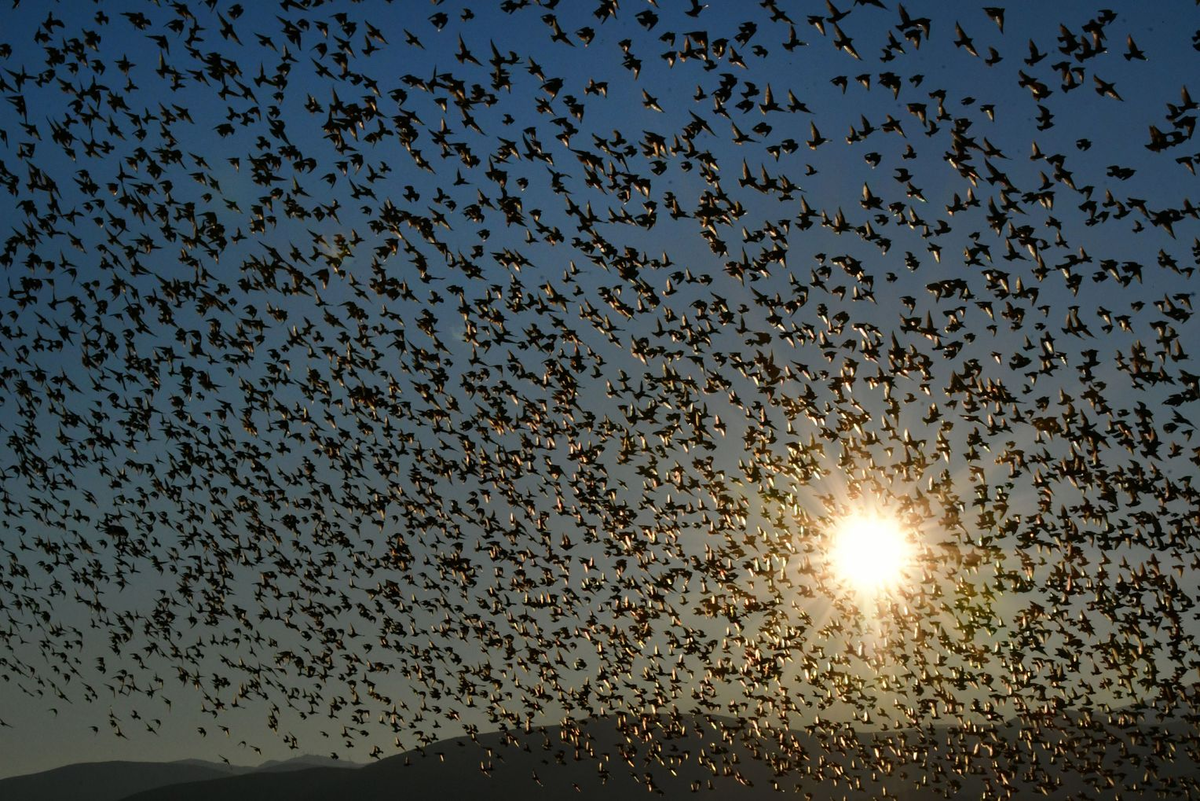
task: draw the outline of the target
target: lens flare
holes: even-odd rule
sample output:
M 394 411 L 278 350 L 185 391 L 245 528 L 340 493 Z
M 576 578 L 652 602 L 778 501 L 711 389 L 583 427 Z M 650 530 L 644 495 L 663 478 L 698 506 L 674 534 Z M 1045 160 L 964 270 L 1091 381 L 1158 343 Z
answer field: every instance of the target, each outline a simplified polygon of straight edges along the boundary
M 850 516 L 843 520 L 835 532 L 832 545 L 831 564 L 838 578 L 861 593 L 873 594 L 898 586 L 912 560 L 912 544 L 908 535 L 897 519 L 874 513 L 863 513 Z

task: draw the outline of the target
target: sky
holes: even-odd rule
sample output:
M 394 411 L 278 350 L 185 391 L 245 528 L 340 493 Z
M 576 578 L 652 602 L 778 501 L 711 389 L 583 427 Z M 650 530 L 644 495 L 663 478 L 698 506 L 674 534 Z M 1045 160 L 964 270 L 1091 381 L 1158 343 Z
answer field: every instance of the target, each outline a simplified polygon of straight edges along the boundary
M 309 751 L 362 761 L 449 735 L 614 712 L 713 711 L 774 726 L 893 727 L 1103 706 L 1194 712 L 1197 660 L 1194 401 L 1195 180 L 1184 81 L 1196 71 L 1195 4 L 1175 1 L 1106 13 L 1085 3 L 1013 5 L 999 22 L 975 4 L 667 3 L 15 3 L 0 26 L 0 211 L 5 291 L 0 302 L 0 778 L 85 760 L 211 758 L 247 763 Z M 867 598 L 838 579 L 829 558 L 840 518 L 866 507 L 900 519 L 915 553 L 897 592 Z

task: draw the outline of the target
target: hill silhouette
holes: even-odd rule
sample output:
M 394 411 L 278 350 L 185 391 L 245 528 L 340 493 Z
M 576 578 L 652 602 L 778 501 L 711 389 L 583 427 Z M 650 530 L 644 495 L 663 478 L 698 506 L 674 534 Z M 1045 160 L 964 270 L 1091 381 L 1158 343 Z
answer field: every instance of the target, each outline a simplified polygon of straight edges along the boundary
M 185 762 L 156 763 L 152 762 L 113 761 L 75 764 L 38 773 L 0 779 L 0 797 L 14 801 L 41 799 L 45 801 L 118 801 L 132 794 L 164 786 L 188 782 L 197 783 L 231 776 L 228 766 L 189 760 Z
M 274 775 L 322 766 L 334 773 L 359 766 L 348 762 L 338 765 L 328 757 L 302 756 L 284 761 L 269 761 L 257 766 L 232 765 L 195 759 L 166 762 L 110 761 L 73 764 L 42 772 L 0 779 L 0 797 L 6 801 L 119 801 L 132 795 L 172 786 L 195 786 L 209 781 L 259 772 Z
M 951 797 L 1030 797 L 1045 785 L 1051 798 L 1107 797 L 1144 798 L 1185 796 L 1198 764 L 1193 754 L 1178 753 L 1170 760 L 1155 760 L 1155 751 L 1171 739 L 1182 743 L 1187 733 L 1134 721 L 1122 733 L 1098 728 L 1085 738 L 1076 725 L 1065 750 L 1049 729 L 1035 733 L 1012 724 L 971 731 L 959 727 L 856 735 L 836 749 L 803 732 L 790 732 L 792 752 L 806 754 L 803 763 L 774 762 L 776 752 L 747 726 L 744 738 L 723 739 L 715 727 L 693 719 L 684 734 L 658 720 L 647 727 L 648 739 L 624 738 L 615 718 L 590 719 L 569 730 L 557 725 L 525 732 L 457 738 L 388 758 L 356 771 L 316 768 L 275 775 L 261 772 L 153 789 L 129 796 L 129 801 L 196 801 L 218 797 L 225 801 L 352 799 L 368 801 L 406 797 L 490 798 L 498 801 L 534 799 L 689 798 L 755 799 L 776 797 L 776 790 L 815 799 L 864 798 L 935 799 Z M 865 767 L 867 754 L 889 754 L 894 768 L 888 775 Z M 992 765 L 1006 765 L 1009 774 L 998 778 Z

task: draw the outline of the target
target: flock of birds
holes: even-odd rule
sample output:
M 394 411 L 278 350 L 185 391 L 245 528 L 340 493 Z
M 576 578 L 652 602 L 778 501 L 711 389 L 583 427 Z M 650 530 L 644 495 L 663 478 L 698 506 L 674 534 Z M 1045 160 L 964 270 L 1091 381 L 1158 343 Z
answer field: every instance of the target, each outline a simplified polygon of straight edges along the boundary
M 1097 789 L 1158 787 L 1160 768 L 1196 751 L 1198 509 L 1194 341 L 1196 105 L 1184 83 L 1145 79 L 1163 58 L 1196 75 L 1189 5 L 1077 7 L 1002 8 L 891 2 L 534 2 L 394 4 L 287 1 L 262 6 L 211 1 L 14 7 L 0 31 L 0 176 L 5 290 L 0 295 L 0 665 L 14 687 L 49 700 L 107 706 L 112 733 L 170 731 L 163 705 L 194 696 L 218 737 L 238 707 L 258 710 L 292 748 L 323 734 L 343 753 L 430 742 L 452 734 L 614 714 L 639 742 L 695 713 L 761 743 L 776 769 L 839 782 L 840 764 L 804 754 L 790 733 L 804 728 L 834 750 L 856 749 L 861 730 L 909 731 L 896 749 L 862 748 L 860 763 L 882 773 L 951 742 L 954 770 L 927 778 L 949 792 L 963 774 L 983 771 L 996 798 L 1022 777 L 1053 791 L 1053 764 L 1077 766 Z M 912 529 L 920 553 L 902 588 L 867 601 L 843 586 L 822 561 L 838 517 L 865 503 L 888 509 Z M 1113 759 L 1108 749 L 1137 734 L 1154 739 L 1153 759 Z M 1151 723 L 1188 721 L 1192 737 L 1158 736 Z M 1173 35 L 1170 55 L 1147 44 Z

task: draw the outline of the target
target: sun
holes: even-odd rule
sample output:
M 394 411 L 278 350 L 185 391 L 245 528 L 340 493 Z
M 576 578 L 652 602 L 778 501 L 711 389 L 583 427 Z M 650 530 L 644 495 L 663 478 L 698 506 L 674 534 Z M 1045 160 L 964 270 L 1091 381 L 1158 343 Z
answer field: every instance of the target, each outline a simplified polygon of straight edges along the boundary
M 841 521 L 834 533 L 830 557 L 832 568 L 837 577 L 860 593 L 872 595 L 898 586 L 913 558 L 913 546 L 909 535 L 899 521 L 883 514 L 870 512 L 850 515 Z

